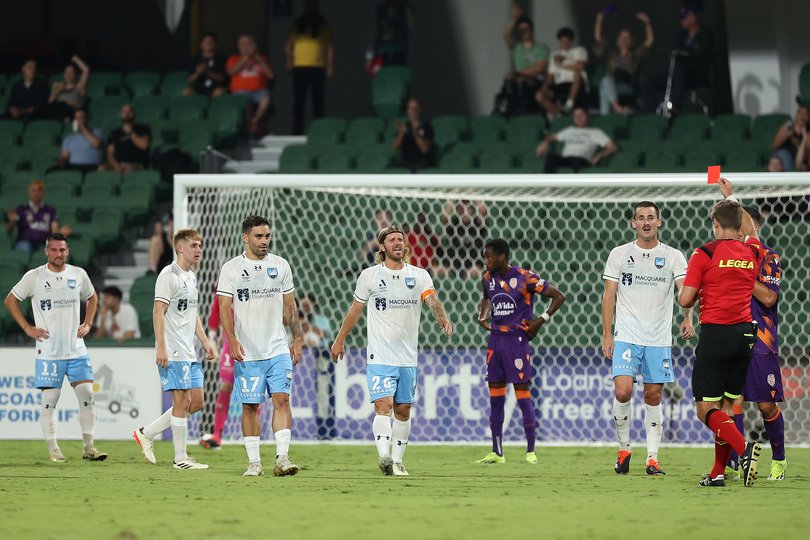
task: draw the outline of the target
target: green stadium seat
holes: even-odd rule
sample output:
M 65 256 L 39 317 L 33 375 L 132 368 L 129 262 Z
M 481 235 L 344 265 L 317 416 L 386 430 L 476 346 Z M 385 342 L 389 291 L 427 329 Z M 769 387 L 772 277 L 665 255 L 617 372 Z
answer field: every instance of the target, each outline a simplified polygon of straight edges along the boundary
M 198 95 L 192 95 L 190 96 L 176 96 L 171 99 L 169 111 L 169 118 L 174 121 L 181 122 L 188 120 L 201 119 L 205 118 L 206 112 L 209 105 L 209 97 Z
M 110 197 L 115 196 L 118 187 L 118 183 L 102 176 L 91 176 L 88 172 L 88 177 L 85 178 L 82 184 L 82 193 L 87 194 L 91 193 L 95 196 L 103 196 Z
M 346 144 L 353 146 L 378 143 L 380 139 L 380 132 L 370 129 L 351 129 L 346 132 Z
M 10 267 L 15 268 L 27 266 L 29 263 L 30 255 L 27 251 L 12 249 L 9 247 L 5 247 L 0 250 L 0 259 Z M 18 281 L 21 276 L 19 272 L 14 281 Z
M 391 162 L 391 155 L 375 152 L 365 152 L 359 154 L 356 159 L 356 172 L 367 174 L 380 173 L 384 172 Z
M 132 171 L 123 176 L 122 182 L 122 186 L 129 185 L 142 185 L 157 186 L 161 180 L 159 171 L 146 169 L 148 170 Z
M 516 165 L 519 172 L 532 174 L 545 172 L 545 162 L 546 156 L 537 157 L 534 150 L 526 152 L 518 156 Z
M 132 184 L 126 184 L 121 187 L 121 200 L 126 201 L 126 205 L 125 209 L 128 224 L 146 224 L 151 215 L 151 207 L 154 197 L 154 189 L 150 186 L 143 186 Z
M 749 136 L 749 130 L 751 126 L 751 116 L 743 114 L 721 114 L 716 117 L 714 121 L 714 126 L 712 129 L 712 140 L 732 140 L 747 139 Z
M 46 196 L 49 203 L 55 206 L 58 206 L 57 210 L 62 209 L 62 202 L 67 199 L 70 199 L 76 196 L 77 192 L 76 186 L 64 183 L 55 182 L 46 183 Z
M 115 171 L 91 171 L 85 174 L 82 186 L 84 190 L 89 185 L 105 184 L 110 185 L 116 188 L 121 184 L 121 174 Z
M 150 95 L 141 95 L 134 98 L 132 105 L 133 105 L 138 122 L 149 124 L 155 121 L 164 120 L 166 117 L 166 112 L 170 105 L 170 101 L 166 96 Z
M 317 158 L 317 173 L 335 174 L 339 174 L 352 172 L 352 160 L 346 155 L 337 151 L 334 151 L 323 154 Z
M 335 132 L 342 136 L 347 128 L 347 122 L 344 118 L 330 117 L 324 117 L 313 120 L 310 125 L 308 133 L 324 131 Z
M 4 179 L 3 186 L 14 187 L 20 187 L 27 188 L 32 180 L 37 179 L 41 179 L 41 177 L 37 172 L 31 171 L 18 171 L 6 175 Z
M 54 134 L 44 131 L 27 131 L 23 134 L 23 138 L 22 140 L 23 146 L 30 147 L 37 147 L 50 146 L 56 144 L 57 138 Z
M 181 129 L 179 136 L 179 146 L 181 150 L 190 156 L 196 162 L 199 158 L 200 153 L 213 143 L 214 135 L 214 131 L 209 131 L 193 129 Z
M 47 173 L 45 176 L 46 186 L 49 183 L 61 183 L 78 187 L 82 184 L 82 180 L 83 176 L 81 172 L 72 170 L 58 170 Z
M 35 133 L 45 133 L 49 134 L 55 138 L 61 134 L 63 126 L 61 122 L 54 120 L 33 120 L 26 125 L 24 135 Z
M 468 172 L 475 167 L 475 159 L 474 154 L 454 149 L 442 158 L 440 164 L 440 168 L 450 173 L 463 173 Z
M 0 133 L 7 133 L 12 135 L 15 137 L 20 137 L 24 130 L 25 126 L 22 122 L 14 120 L 7 120 L 3 119 L 5 120 L 0 120 Z
M 189 87 L 188 78 L 188 71 L 174 71 L 168 73 L 165 75 L 160 87 L 160 91 L 161 95 L 170 97 L 181 96 L 185 88 Z
M 549 128 L 549 133 L 556 133 L 568 127 L 573 126 L 573 118 L 570 116 L 560 116 L 554 120 L 551 124 Z
M 411 68 L 404 66 L 386 66 L 379 70 L 376 75 L 376 79 L 390 79 L 398 81 L 404 85 L 409 85 L 411 81 L 413 72 Z
M 309 148 L 304 145 L 292 145 L 284 148 L 280 159 L 279 168 L 279 172 L 287 174 L 293 174 L 308 173 L 312 172 L 312 159 Z
M 645 153 L 645 172 L 668 173 L 677 172 L 680 168 L 680 161 L 678 155 L 675 153 L 662 150 L 651 150 Z
M 636 140 L 661 139 L 667 127 L 667 119 L 656 115 L 637 115 L 631 120 L 629 130 L 629 139 Z
M 623 138 L 628 131 L 629 123 L 629 119 L 627 115 L 612 114 L 608 115 L 593 115 L 590 119 L 589 124 L 591 127 L 600 128 L 614 140 Z
M 507 153 L 494 151 L 484 151 L 479 157 L 479 168 L 482 173 L 493 174 L 503 174 L 511 172 L 514 164 L 511 156 Z
M 708 166 L 721 164 L 720 156 L 717 153 L 706 150 L 694 150 L 684 154 L 684 161 L 683 170 L 687 172 L 706 172 Z
M 92 72 L 88 79 L 86 90 L 87 90 L 87 96 L 93 99 L 103 96 L 118 95 L 122 94 L 123 77 L 121 73 L 115 72 Z
M 468 130 L 468 121 L 466 117 L 445 115 L 446 116 L 439 116 L 432 120 L 432 125 L 435 131 L 447 129 L 455 130 L 459 135 L 463 135 Z
M 348 133 L 354 130 L 365 131 L 373 131 L 381 134 L 385 129 L 385 124 L 382 119 L 374 117 L 361 117 L 350 121 L 346 129 Z
M 380 118 L 387 119 L 395 118 L 401 113 L 406 93 L 404 85 L 399 81 L 395 79 L 387 78 L 381 79 L 377 76 L 372 83 L 372 104 L 376 113 Z
M 95 247 L 93 239 L 80 238 L 70 239 L 70 249 L 69 260 L 72 264 L 86 268 L 93 266 L 93 256 L 95 252 Z
M 791 120 L 790 115 L 779 113 L 760 115 L 754 119 L 751 130 L 752 139 L 761 143 L 770 145 L 778 129 L 783 125 Z
M 506 142 L 509 146 L 513 154 L 521 153 L 533 151 L 541 140 L 541 133 L 534 127 L 527 125 L 523 126 L 519 125 L 515 127 L 510 126 L 506 133 Z
M 637 151 L 632 151 L 622 150 L 612 156 L 608 166 L 609 171 L 615 173 L 631 173 L 640 172 L 641 153 Z
M 546 121 L 543 115 L 536 114 L 538 115 L 523 115 L 510 118 L 507 129 L 522 127 L 530 127 L 535 129 L 539 134 L 546 130 Z
M 129 91 L 130 95 L 135 98 L 142 96 L 152 95 L 156 93 L 161 80 L 160 73 L 153 71 L 140 71 L 128 73 L 125 77 L 124 82 Z
M 150 303 L 153 302 L 154 296 L 154 289 L 157 278 L 157 275 L 146 275 L 137 278 L 134 280 L 130 289 L 130 302 L 133 298 L 133 295 L 148 294 Z M 150 313 L 151 315 L 151 308 Z
M 750 152 L 743 150 L 735 150 L 727 153 L 725 157 L 725 163 L 723 169 L 732 172 L 759 172 L 762 168 L 760 161 L 760 154 Z
M 180 123 L 174 120 L 154 121 L 150 126 L 153 141 L 152 142 L 152 151 L 159 147 L 164 147 L 179 144 L 179 139 Z
M 701 126 L 693 124 L 683 124 L 677 124 L 672 127 L 669 134 L 672 140 L 697 142 L 705 139 L 707 131 Z
M 469 119 L 469 127 L 470 131 L 474 137 L 478 132 L 483 131 L 483 132 L 496 131 L 501 132 L 505 130 L 507 126 L 507 122 L 505 118 L 501 116 L 476 116 Z
M 342 132 L 322 129 L 321 130 L 311 131 L 307 134 L 307 144 L 311 146 L 316 146 L 320 147 L 337 145 L 341 143 Z
M 799 76 L 799 98 L 803 105 L 810 108 L 810 62 L 806 62 L 801 68 Z
M 89 108 L 91 119 L 91 123 L 96 126 L 106 126 L 113 121 L 117 127 L 120 123 L 120 109 L 130 101 L 125 96 L 100 96 L 90 100 Z

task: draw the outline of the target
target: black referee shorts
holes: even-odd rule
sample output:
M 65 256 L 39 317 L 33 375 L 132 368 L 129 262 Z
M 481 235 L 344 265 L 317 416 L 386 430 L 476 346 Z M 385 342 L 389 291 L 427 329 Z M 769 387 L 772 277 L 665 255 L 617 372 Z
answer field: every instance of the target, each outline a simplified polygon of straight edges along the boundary
M 755 325 L 751 323 L 739 323 L 730 325 L 708 324 L 701 325 L 692 377 L 692 388 L 695 401 L 720 402 L 724 397 L 735 399 L 741 395 L 745 383 L 747 371 L 756 337 Z

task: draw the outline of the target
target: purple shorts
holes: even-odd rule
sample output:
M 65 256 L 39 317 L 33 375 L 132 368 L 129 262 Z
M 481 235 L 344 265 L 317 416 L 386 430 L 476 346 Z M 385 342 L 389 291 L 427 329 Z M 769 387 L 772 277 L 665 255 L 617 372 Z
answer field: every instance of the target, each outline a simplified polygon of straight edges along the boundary
M 491 334 L 488 340 L 487 351 L 487 381 L 491 383 L 510 383 L 515 384 L 530 383 L 532 378 L 531 359 L 531 352 L 528 338 L 522 334 L 501 335 Z
M 743 395 L 746 402 L 784 402 L 783 385 L 779 358 L 777 354 L 769 353 L 767 354 L 753 354 L 747 372 Z

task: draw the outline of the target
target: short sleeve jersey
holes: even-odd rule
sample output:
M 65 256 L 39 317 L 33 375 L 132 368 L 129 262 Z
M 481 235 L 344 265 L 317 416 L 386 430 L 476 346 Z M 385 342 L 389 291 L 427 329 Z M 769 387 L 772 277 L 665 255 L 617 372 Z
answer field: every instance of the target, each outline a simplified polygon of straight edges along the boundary
M 614 337 L 616 341 L 645 346 L 668 347 L 672 346 L 672 332 L 674 301 L 674 287 L 677 280 L 684 279 L 687 271 L 687 264 L 684 255 L 678 250 L 662 243 L 651 249 L 642 249 L 634 241 L 615 248 L 610 252 L 602 278 L 618 284 L 615 311 Z
M 575 72 L 569 69 L 563 69 L 557 65 L 555 58 L 562 57 L 562 66 L 569 66 L 581 62 L 588 62 L 588 56 L 587 49 L 581 46 L 575 46 L 566 50 L 558 49 L 553 52 L 550 59 L 548 71 L 554 78 L 555 84 L 573 83 L 576 75 Z M 582 69 L 581 75 L 587 82 L 587 73 Z
M 778 308 L 779 296 L 773 306 L 767 307 L 753 296 L 751 303 L 752 318 L 757 324 L 757 340 L 753 348 L 754 354 L 778 354 L 779 350 L 778 335 Z M 781 258 L 774 250 L 763 245 L 764 258 L 761 265 L 757 279 L 762 284 L 769 289 L 779 295 L 781 291 Z
M 168 305 L 164 320 L 164 325 L 166 352 L 170 361 L 197 361 L 195 346 L 195 336 L 198 302 L 198 292 L 196 276 L 193 271 L 185 271 L 175 262 L 161 270 L 155 285 L 155 302 L 161 302 Z
M 510 266 L 505 275 L 489 272 L 484 273 L 482 280 L 484 294 L 491 304 L 492 322 L 491 320 L 492 333 L 500 335 L 516 334 L 525 335 L 522 325 L 522 320 L 531 320 L 533 316 L 534 295 L 543 293 L 549 286 L 547 282 L 529 270 Z
M 535 41 L 532 48 L 526 48 L 521 41 L 512 47 L 512 54 L 513 66 L 516 71 L 521 71 L 529 67 L 542 60 L 548 60 L 549 56 L 549 50 L 548 46 L 540 42 Z
M 44 339 L 39 339 L 36 343 L 36 358 L 47 360 L 68 360 L 87 356 L 87 352 L 83 339 L 77 337 L 78 329 L 80 325 L 80 303 L 92 297 L 95 290 L 86 272 L 81 268 L 67 264 L 62 272 L 52 272 L 46 264 L 28 271 L 18 283 L 12 288 L 11 293 L 20 301 L 31 298 L 35 325 L 47 331 L 50 337 Z
M 564 157 L 576 157 L 591 160 L 599 149 L 608 145 L 611 141 L 610 137 L 602 130 L 598 128 L 580 128 L 571 126 L 563 129 L 555 135 L 558 141 L 565 143 L 561 154 Z
M 729 325 L 752 321 L 751 306 L 754 284 L 759 274 L 759 270 L 764 254 L 759 240 L 750 237 L 745 243 L 732 239 L 715 240 L 695 249 L 690 259 L 684 286 L 698 288 L 699 318 L 701 324 L 712 324 Z
M 401 270 L 391 270 L 382 263 L 363 270 L 359 276 L 354 294 L 355 300 L 367 305 L 367 363 L 403 367 L 412 367 L 417 366 L 419 325 L 421 316 L 421 304 L 429 296 L 436 293 L 430 275 L 423 269 L 407 264 Z
M 283 353 L 289 353 L 289 342 L 283 324 L 283 295 L 294 292 L 293 275 L 288 261 L 282 257 L 268 253 L 263 260 L 250 260 L 244 253 L 223 264 L 218 282 L 217 295 L 233 298 L 234 326 L 235 334 L 245 351 L 244 361 L 253 361 L 269 359 Z
M 128 332 L 134 332 L 132 338 L 136 339 L 141 337 L 139 325 L 138 315 L 135 309 L 132 305 L 123 302 L 120 306 L 118 313 L 113 314 L 111 310 L 107 312 L 105 318 L 101 321 L 107 334 L 113 338 L 118 339 Z

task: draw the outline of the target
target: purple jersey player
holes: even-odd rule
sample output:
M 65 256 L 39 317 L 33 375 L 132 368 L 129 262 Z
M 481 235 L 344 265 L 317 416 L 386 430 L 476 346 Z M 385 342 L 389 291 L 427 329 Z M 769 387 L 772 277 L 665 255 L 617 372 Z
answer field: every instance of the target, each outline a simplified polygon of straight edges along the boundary
M 751 303 L 752 316 L 757 326 L 757 336 L 747 374 L 742 397 L 735 401 L 733 410 L 735 422 L 743 434 L 743 400 L 756 403 L 762 416 L 772 451 L 772 463 L 768 480 L 784 480 L 786 465 L 784 442 L 784 419 L 777 403 L 784 401 L 778 344 L 778 303 L 780 291 L 781 271 L 780 256 L 772 249 L 763 245 L 766 254 L 759 272 Z M 764 219 L 756 207 L 744 207 L 751 216 L 758 233 Z M 730 465 L 736 469 L 736 456 L 732 454 Z
M 491 402 L 490 424 L 492 435 L 492 451 L 478 463 L 505 463 L 502 448 L 502 437 L 507 383 L 513 384 L 517 401 L 522 411 L 527 442 L 526 462 L 533 464 L 538 462 L 535 450 L 535 411 L 530 391 L 530 382 L 532 378 L 530 340 L 566 299 L 563 294 L 531 271 L 509 265 L 509 245 L 505 240 L 495 239 L 487 242 L 483 253 L 486 269 L 483 279 L 483 295 L 480 308 L 479 324 L 490 332 L 487 348 L 487 378 Z M 533 319 L 534 297 L 535 293 L 552 300 L 547 310 L 537 319 Z

